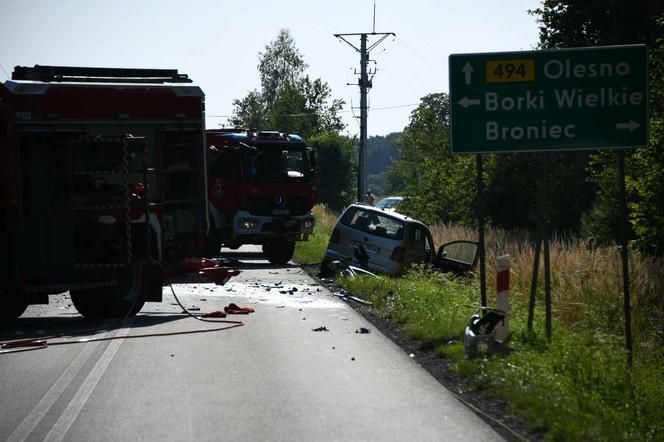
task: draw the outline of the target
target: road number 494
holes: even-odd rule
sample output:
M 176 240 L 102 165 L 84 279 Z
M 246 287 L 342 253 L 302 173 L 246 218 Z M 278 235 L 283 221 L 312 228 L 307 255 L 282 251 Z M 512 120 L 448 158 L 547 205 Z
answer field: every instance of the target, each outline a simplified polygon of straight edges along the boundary
M 486 70 L 486 79 L 487 83 L 527 82 L 535 81 L 535 64 L 534 59 L 523 59 L 519 60 L 491 60 L 487 61 Z

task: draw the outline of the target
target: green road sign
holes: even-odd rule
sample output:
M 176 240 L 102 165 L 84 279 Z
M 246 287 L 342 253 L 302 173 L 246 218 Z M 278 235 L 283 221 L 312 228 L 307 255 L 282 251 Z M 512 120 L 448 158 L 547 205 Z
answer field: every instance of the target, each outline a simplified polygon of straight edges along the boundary
M 647 50 L 645 45 L 563 49 L 558 50 L 450 55 L 451 148 L 453 153 L 465 154 L 478 153 L 502 153 L 524 151 L 542 151 L 640 147 L 648 145 L 648 103 Z

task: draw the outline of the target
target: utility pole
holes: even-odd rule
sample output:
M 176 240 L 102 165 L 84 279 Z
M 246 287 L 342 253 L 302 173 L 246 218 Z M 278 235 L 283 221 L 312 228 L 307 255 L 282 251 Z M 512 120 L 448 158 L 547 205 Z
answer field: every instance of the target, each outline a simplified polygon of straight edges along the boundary
M 374 28 L 372 33 L 358 33 L 334 34 L 334 36 L 340 39 L 360 53 L 360 77 L 357 84 L 360 88 L 360 144 L 358 166 L 357 200 L 360 201 L 367 189 L 367 119 L 368 115 L 367 102 L 367 96 L 368 90 L 372 87 L 372 83 L 368 76 L 369 53 L 390 35 L 395 36 L 393 32 L 383 33 L 375 33 L 375 6 L 374 4 Z M 358 48 L 349 41 L 346 37 L 355 37 L 360 36 L 360 48 Z M 367 47 L 368 41 L 368 36 L 381 36 L 376 42 Z

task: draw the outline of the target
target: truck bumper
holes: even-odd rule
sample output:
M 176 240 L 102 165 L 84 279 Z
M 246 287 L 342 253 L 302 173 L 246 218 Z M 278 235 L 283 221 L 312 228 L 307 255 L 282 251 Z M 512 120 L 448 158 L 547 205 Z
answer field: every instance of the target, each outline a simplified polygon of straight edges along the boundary
M 296 240 L 304 240 L 308 239 L 308 235 L 312 233 L 315 225 L 315 219 L 311 213 L 297 216 L 266 216 L 254 215 L 247 211 L 239 211 L 234 217 L 234 230 L 236 238 L 241 239 L 245 242 L 253 237 L 252 242 L 260 242 L 261 239 L 278 237 Z

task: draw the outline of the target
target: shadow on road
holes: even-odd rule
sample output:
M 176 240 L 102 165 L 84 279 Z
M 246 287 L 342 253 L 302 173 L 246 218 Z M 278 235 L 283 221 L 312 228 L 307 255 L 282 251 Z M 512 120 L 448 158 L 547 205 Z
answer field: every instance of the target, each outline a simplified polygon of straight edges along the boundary
M 118 324 L 118 320 L 93 320 L 84 318 L 76 313 L 67 313 L 54 316 L 19 318 L 13 327 L 0 330 L 0 341 L 5 341 L 21 339 L 33 339 L 64 334 L 65 338 L 74 336 L 78 338 L 97 335 L 109 330 L 129 328 L 129 321 Z M 189 318 L 186 313 L 160 312 L 150 312 L 148 313 L 140 313 L 134 317 L 130 328 L 137 329 L 159 325 Z

